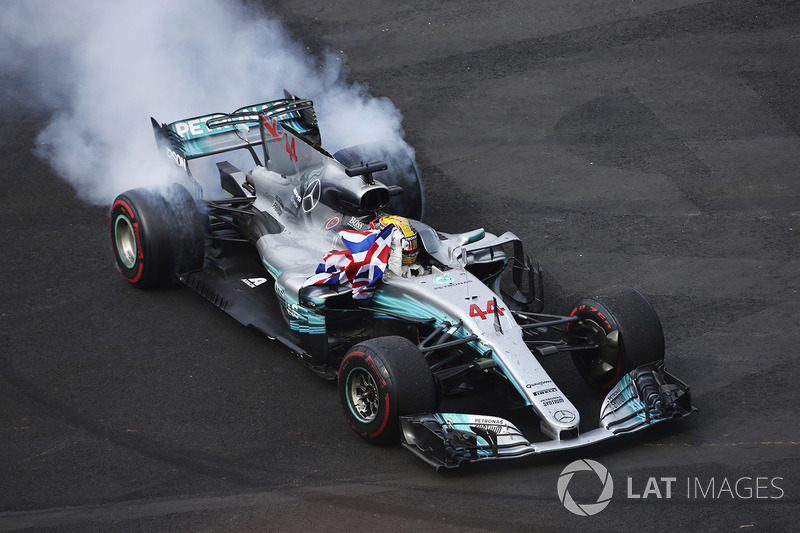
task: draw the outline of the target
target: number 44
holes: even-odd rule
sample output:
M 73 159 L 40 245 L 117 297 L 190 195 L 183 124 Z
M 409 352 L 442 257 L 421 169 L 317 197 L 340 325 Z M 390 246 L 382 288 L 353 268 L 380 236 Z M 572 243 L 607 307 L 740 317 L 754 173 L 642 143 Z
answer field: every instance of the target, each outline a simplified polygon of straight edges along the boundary
M 484 311 L 476 304 L 471 304 L 470 309 L 470 317 L 479 317 L 483 320 L 487 319 L 487 315 L 493 315 L 495 312 L 495 307 L 494 300 L 489 300 L 486 306 L 486 310 Z M 505 309 L 501 307 L 497 307 L 497 312 L 500 316 L 504 316 L 503 312 Z

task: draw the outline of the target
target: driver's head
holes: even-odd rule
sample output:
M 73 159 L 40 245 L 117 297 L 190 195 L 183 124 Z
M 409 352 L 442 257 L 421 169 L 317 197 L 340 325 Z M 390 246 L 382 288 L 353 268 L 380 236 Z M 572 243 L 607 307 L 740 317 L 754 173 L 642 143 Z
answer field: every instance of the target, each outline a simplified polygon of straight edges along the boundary
M 391 224 L 402 233 L 402 254 L 403 252 L 402 263 L 407 266 L 416 262 L 419 250 L 419 238 L 418 233 L 412 226 L 407 218 L 399 216 L 385 216 L 373 221 L 370 225 L 375 229 L 382 229 Z

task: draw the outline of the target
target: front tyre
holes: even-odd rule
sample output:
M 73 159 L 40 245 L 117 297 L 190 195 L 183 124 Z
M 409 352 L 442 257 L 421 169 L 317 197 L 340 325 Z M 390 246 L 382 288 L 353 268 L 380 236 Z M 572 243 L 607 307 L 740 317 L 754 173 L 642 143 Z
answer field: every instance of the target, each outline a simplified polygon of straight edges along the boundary
M 110 217 L 110 234 L 114 253 L 119 269 L 127 281 L 140 288 L 151 288 L 164 285 L 173 279 L 176 273 L 197 269 L 203 265 L 205 243 L 202 219 L 198 208 L 189 192 L 180 184 L 173 184 L 166 188 L 157 190 L 140 188 L 129 190 L 117 196 L 112 206 Z
M 567 330 L 567 343 L 580 348 L 572 352 L 573 361 L 580 375 L 593 387 L 601 391 L 609 391 L 623 375 L 643 364 L 664 360 L 665 345 L 661 323 L 653 307 L 638 291 L 629 287 L 616 287 L 577 301 L 569 315 L 580 317 L 580 322 L 570 324 Z
M 398 441 L 400 432 L 399 417 L 403 415 L 432 412 L 437 404 L 433 377 L 429 367 L 421 353 L 412 342 L 402 337 L 393 336 L 367 340 L 351 348 L 341 363 L 338 380 L 339 399 L 345 416 L 352 428 L 364 439 L 375 444 L 392 444 Z

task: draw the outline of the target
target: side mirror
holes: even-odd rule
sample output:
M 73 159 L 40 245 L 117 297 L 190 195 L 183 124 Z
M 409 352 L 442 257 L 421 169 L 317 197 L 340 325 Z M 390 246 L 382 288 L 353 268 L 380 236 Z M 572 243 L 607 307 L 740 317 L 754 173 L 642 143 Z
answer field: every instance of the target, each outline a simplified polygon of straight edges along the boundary
M 460 234 L 457 241 L 460 246 L 462 246 L 476 242 L 484 238 L 485 236 L 485 232 L 484 228 L 478 228 L 478 229 L 468 232 Z

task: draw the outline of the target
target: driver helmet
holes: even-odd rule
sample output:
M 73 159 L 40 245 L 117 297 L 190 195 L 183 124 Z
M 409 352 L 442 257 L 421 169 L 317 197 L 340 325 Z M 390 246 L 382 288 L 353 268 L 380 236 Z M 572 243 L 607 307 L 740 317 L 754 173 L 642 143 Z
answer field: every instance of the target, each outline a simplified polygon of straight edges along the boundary
M 410 265 L 416 262 L 419 250 L 419 238 L 418 233 L 410 223 L 407 218 L 399 216 L 384 216 L 371 222 L 371 228 L 380 230 L 391 224 L 402 233 L 402 265 Z

